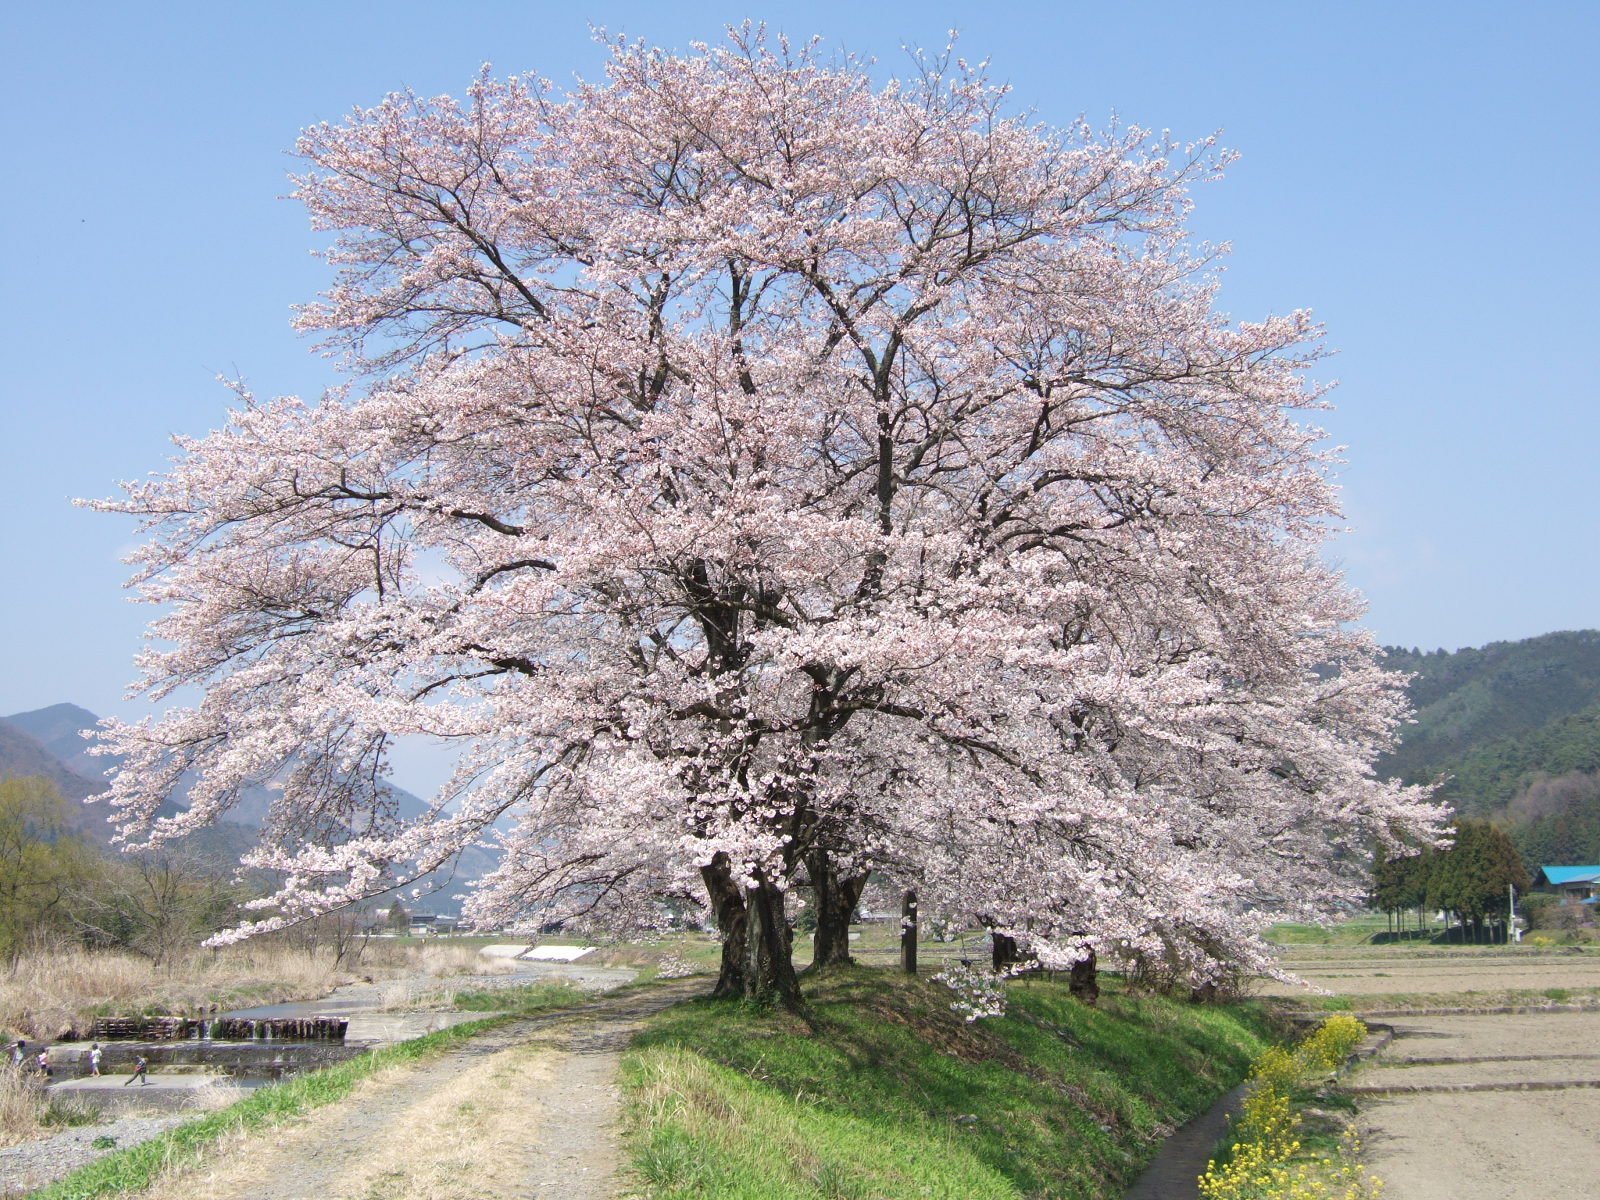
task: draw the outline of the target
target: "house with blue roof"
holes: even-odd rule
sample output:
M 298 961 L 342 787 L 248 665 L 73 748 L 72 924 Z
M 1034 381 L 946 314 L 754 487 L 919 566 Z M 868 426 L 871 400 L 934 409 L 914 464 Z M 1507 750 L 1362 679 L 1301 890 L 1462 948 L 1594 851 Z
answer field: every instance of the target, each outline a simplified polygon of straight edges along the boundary
M 1548 865 L 1540 867 L 1536 874 L 1534 882 L 1535 889 L 1560 896 L 1564 902 L 1594 903 L 1600 891 L 1600 864 L 1584 866 L 1560 866 Z

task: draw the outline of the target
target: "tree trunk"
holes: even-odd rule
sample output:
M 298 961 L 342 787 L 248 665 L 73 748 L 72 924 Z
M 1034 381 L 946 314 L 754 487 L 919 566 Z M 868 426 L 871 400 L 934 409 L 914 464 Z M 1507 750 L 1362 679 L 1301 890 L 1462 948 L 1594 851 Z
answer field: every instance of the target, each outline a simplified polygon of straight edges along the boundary
M 813 886 L 816 922 L 813 944 L 813 966 L 851 963 L 849 940 L 849 925 L 867 881 L 866 873 L 841 879 L 826 853 L 818 852 L 808 856 L 808 871 Z
M 804 1007 L 792 959 L 793 931 L 785 917 L 784 892 L 764 876 L 758 876 L 758 885 L 745 891 L 746 912 L 743 978 L 743 996 L 758 1003 L 777 1004 L 798 1011 Z
M 726 854 L 719 854 L 701 872 L 715 914 L 721 945 L 721 959 L 718 979 L 712 994 L 716 998 L 745 995 L 745 974 L 747 911 L 744 891 L 732 881 Z
M 1069 989 L 1071 994 L 1084 1004 L 1092 1006 L 1097 1002 L 1099 994 L 1096 953 L 1093 949 L 1088 949 L 1086 958 L 1079 960 L 1072 965 L 1069 978 Z
M 992 965 L 994 973 L 998 975 L 1006 973 L 1021 961 L 1021 953 L 1015 938 L 991 929 L 990 934 L 992 941 Z
M 764 1003 L 776 1003 L 803 1013 L 804 1007 L 792 961 L 792 931 L 785 917 L 783 892 L 769 879 L 760 876 L 757 887 L 741 888 L 733 878 L 726 856 L 720 854 L 701 871 L 716 916 L 722 945 L 720 972 L 712 997 L 737 997 Z

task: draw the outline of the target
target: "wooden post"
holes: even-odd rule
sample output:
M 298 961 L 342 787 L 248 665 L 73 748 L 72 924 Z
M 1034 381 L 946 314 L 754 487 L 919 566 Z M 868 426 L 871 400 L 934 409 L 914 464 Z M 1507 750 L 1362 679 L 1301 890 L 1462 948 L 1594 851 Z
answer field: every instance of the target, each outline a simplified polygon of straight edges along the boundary
M 901 967 L 903 972 L 913 975 L 917 974 L 918 911 L 916 891 L 909 890 L 905 892 L 902 904 L 901 931 Z

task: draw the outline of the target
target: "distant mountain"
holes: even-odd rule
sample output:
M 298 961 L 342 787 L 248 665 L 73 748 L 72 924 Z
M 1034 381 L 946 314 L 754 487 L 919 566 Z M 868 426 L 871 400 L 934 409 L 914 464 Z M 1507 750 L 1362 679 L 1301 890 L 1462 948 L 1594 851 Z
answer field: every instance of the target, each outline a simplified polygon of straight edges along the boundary
M 1418 722 L 1404 731 L 1399 749 L 1380 764 L 1382 773 L 1416 782 L 1446 771 L 1458 776 L 1445 793 L 1466 808 L 1480 809 L 1504 802 L 1536 773 L 1584 769 L 1587 753 L 1576 746 L 1595 741 L 1594 717 L 1600 702 L 1600 630 L 1553 633 L 1529 639 L 1449 652 L 1386 648 L 1388 667 L 1414 675 L 1409 691 Z
M 97 781 L 96 790 L 104 790 L 103 778 L 109 760 L 89 754 L 91 742 L 82 734 L 98 727 L 98 718 L 92 713 L 74 704 L 63 703 L 6 717 L 0 723 L 21 731 L 37 741 L 67 768 L 85 778 Z
M 109 846 L 114 829 L 108 822 L 109 812 L 104 805 L 85 805 L 81 801 L 106 789 L 105 773 L 121 764 L 119 757 L 90 755 L 91 742 L 83 733 L 99 728 L 98 716 L 74 704 L 64 703 L 0 718 L 0 779 L 22 776 L 43 776 L 56 784 L 64 798 L 75 802 L 75 824 L 92 839 Z M 232 863 L 254 842 L 256 831 L 264 824 L 276 793 L 262 784 L 246 789 L 228 819 L 184 840 L 188 849 Z M 457 888 L 488 873 L 498 865 L 498 855 L 475 846 L 462 853 L 456 865 L 426 877 L 416 886 L 448 896 Z M 429 810 L 428 804 L 407 790 L 390 785 L 389 791 L 401 816 L 413 819 Z M 454 904 L 441 898 L 435 908 L 453 908 Z M 174 812 L 183 806 L 182 796 L 169 807 Z
M 0 720 L 0 779 L 20 777 L 42 777 L 51 781 L 70 804 L 74 828 L 92 840 L 103 844 L 108 843 L 112 832 L 105 820 L 106 809 L 82 804 L 84 799 L 104 789 L 104 784 L 87 778 L 73 770 L 54 755 L 37 739 L 20 729 Z
M 1508 829 L 1528 864 L 1600 861 L 1600 631 L 1574 631 L 1450 652 L 1389 649 L 1386 665 L 1415 675 L 1408 689 L 1417 710 L 1417 723 L 1404 731 L 1399 749 L 1379 765 L 1383 773 L 1416 783 L 1446 777 L 1438 795 L 1469 816 L 1488 816 Z

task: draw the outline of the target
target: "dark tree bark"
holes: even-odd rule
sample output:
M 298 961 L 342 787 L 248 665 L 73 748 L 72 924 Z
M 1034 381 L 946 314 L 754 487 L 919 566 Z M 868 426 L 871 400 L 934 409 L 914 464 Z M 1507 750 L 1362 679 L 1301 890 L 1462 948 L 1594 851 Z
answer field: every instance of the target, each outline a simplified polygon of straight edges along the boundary
M 712 994 L 714 998 L 745 996 L 745 972 L 747 915 L 744 891 L 732 881 L 726 855 L 719 854 L 701 871 L 715 915 L 721 944 L 721 959 L 718 979 Z
M 807 866 L 814 893 L 816 924 L 813 940 L 813 966 L 850 964 L 849 925 L 867 881 L 866 873 L 841 878 L 826 853 L 818 851 L 808 857 Z
M 992 968 L 996 975 L 1005 973 L 1022 961 L 1022 954 L 1015 938 L 991 929 L 990 934 L 992 941 Z
M 1097 1002 L 1099 994 L 1096 953 L 1091 949 L 1087 953 L 1087 957 L 1074 963 L 1069 974 L 1069 989 L 1071 994 L 1080 1001 L 1091 1006 Z
M 736 997 L 763 1003 L 775 1003 L 802 1013 L 804 1006 L 792 960 L 793 932 L 785 918 L 784 893 L 769 879 L 760 876 L 756 888 L 741 888 L 734 880 L 725 855 L 719 855 L 701 872 L 716 914 L 722 945 L 720 972 L 712 997 Z
M 758 1003 L 780 1005 L 800 1012 L 804 1007 L 792 958 L 793 932 L 785 916 L 785 894 L 768 878 L 758 875 L 758 885 L 745 892 L 746 913 L 744 947 L 743 996 Z

